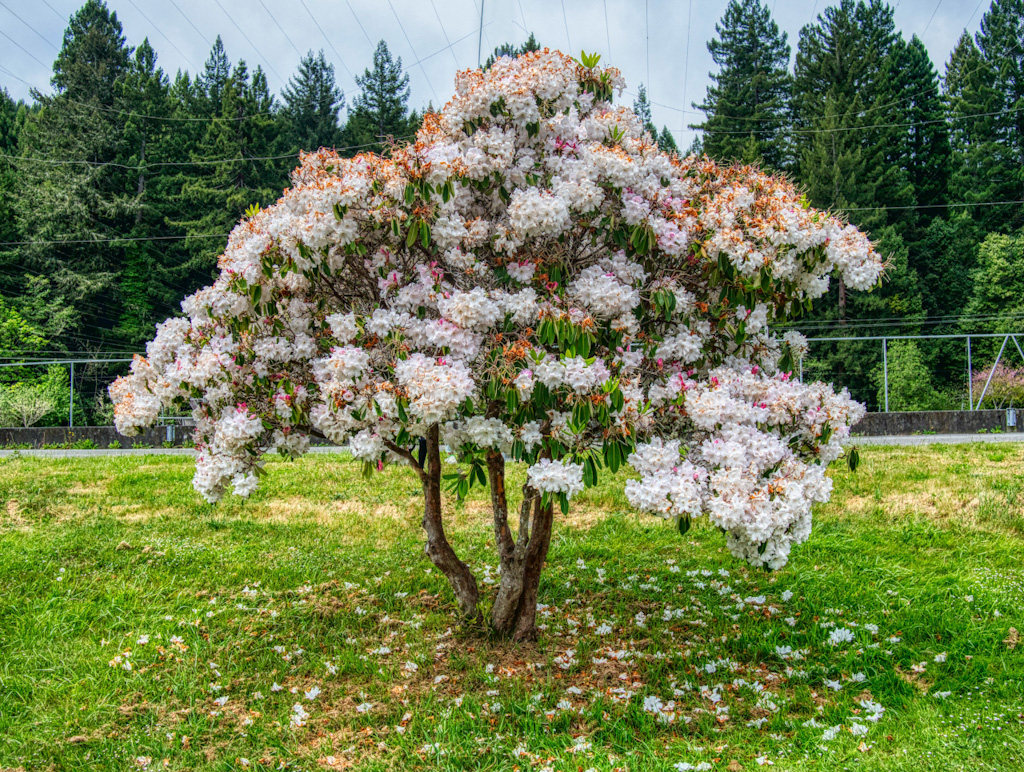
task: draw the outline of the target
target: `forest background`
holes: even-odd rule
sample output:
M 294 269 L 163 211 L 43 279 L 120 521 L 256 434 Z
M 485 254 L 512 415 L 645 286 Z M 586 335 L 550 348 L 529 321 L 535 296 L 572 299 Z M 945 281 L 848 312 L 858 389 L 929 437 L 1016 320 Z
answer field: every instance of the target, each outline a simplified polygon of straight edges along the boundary
M 324 50 L 307 52 L 279 95 L 271 92 L 264 69 L 231 58 L 219 36 L 200 72 L 164 73 L 149 39 L 130 47 L 119 19 L 101 0 L 88 0 L 69 20 L 52 72 L 52 93 L 16 101 L 0 86 L 0 364 L 59 358 L 119 357 L 142 351 L 157 322 L 180 312 L 180 298 L 211 282 L 227 233 L 250 208 L 277 200 L 301 151 L 334 146 L 344 155 L 382 151 L 412 137 L 431 105 L 410 107 L 409 75 L 382 39 L 350 96 L 341 90 Z M 801 29 L 794 49 L 764 1 L 731 0 L 707 46 L 716 67 L 702 102 L 692 104 L 705 118 L 691 126 L 699 136 L 690 148 L 678 148 L 672 130 L 653 125 L 645 84 L 637 84 L 633 106 L 663 150 L 705 153 L 718 161 L 756 164 L 792 178 L 814 206 L 841 211 L 875 239 L 892 264 L 884 285 L 869 294 L 849 294 L 839 281 L 794 326 L 810 337 L 832 337 L 1019 332 L 1024 323 L 1024 0 L 993 0 L 975 35 L 963 34 L 939 73 L 920 38 L 897 29 L 892 6 L 879 0 L 840 0 Z M 968 378 L 985 379 L 1000 340 L 975 338 L 970 374 L 963 340 L 899 341 L 888 344 L 890 409 L 965 408 Z M 0 424 L 66 424 L 70 408 L 66 365 L 0 367 Z M 881 349 L 876 340 L 815 343 L 803 366 L 804 377 L 834 381 L 877 410 L 882 403 Z M 103 389 L 124 365 L 76 366 L 75 424 L 107 423 L 111 412 Z M 995 405 L 1024 405 L 1024 367 L 997 370 Z M 487 60 L 537 49 L 546 42 L 530 34 L 526 42 L 500 45 Z

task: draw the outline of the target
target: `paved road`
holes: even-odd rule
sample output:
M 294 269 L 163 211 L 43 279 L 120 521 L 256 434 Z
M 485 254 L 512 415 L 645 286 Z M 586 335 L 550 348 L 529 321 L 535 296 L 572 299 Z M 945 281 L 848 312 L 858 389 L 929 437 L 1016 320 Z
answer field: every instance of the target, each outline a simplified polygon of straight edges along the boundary
M 18 455 L 25 457 L 73 458 L 90 457 L 127 456 L 166 455 L 194 455 L 195 450 L 186 448 L 151 448 L 149 449 L 95 449 L 91 450 L 71 449 L 39 449 L 17 450 L 0 450 L 0 458 Z M 311 446 L 310 453 L 345 453 L 344 449 L 334 446 Z
M 1024 442 L 1024 432 L 1011 432 L 1009 433 L 983 434 L 930 434 L 889 436 L 855 437 L 852 442 L 861 445 L 918 445 L 941 444 L 990 443 Z
M 890 436 L 854 437 L 853 442 L 861 446 L 880 445 L 897 445 L 904 446 L 938 444 L 995 443 L 1018 442 L 1024 441 L 1024 432 L 997 434 L 933 434 Z M 194 455 L 193 449 L 175 448 L 154 448 L 146 449 L 44 450 L 0 450 L 0 459 L 17 454 L 22 456 L 63 458 L 122 456 L 169 455 Z M 344 453 L 344 450 L 335 446 L 312 446 L 309 451 L 313 453 Z

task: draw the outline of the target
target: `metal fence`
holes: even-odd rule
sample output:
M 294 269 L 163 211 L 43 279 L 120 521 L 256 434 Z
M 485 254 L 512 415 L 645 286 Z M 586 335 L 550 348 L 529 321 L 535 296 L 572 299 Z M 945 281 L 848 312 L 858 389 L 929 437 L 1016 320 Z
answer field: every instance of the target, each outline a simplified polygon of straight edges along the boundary
M 1010 342 L 1024 362 L 1024 350 L 1017 339 L 1022 333 L 979 333 L 973 334 L 899 335 L 873 336 L 845 336 L 808 338 L 809 349 L 806 357 L 799 360 L 798 376 L 803 383 L 806 363 L 822 363 L 822 349 L 844 343 L 852 343 L 877 345 L 877 356 L 880 367 L 881 383 L 877 394 L 865 391 L 874 388 L 874 380 L 862 370 L 854 374 L 817 367 L 813 373 L 815 377 L 849 388 L 855 398 L 870 405 L 876 405 L 880 411 L 890 412 L 890 387 L 889 344 L 893 341 L 910 341 L 948 344 L 957 341 L 963 341 L 955 352 L 947 344 L 945 352 L 932 352 L 931 359 L 938 363 L 933 374 L 941 387 L 961 390 L 966 400 L 965 410 L 976 410 L 980 408 L 987 394 L 997 365 L 1003 360 Z M 988 368 L 988 376 L 980 393 L 975 394 L 973 374 L 975 363 L 980 363 L 982 372 Z M 993 361 L 992 354 L 997 344 L 998 348 Z M 983 343 L 979 352 L 979 341 Z M 866 387 L 865 380 L 871 385 Z
M 820 337 L 808 338 L 809 350 L 807 355 L 799 360 L 798 377 L 802 383 L 807 375 L 833 383 L 838 387 L 848 387 L 856 399 L 885 412 L 890 408 L 890 388 L 889 343 L 895 341 L 913 341 L 928 345 L 946 345 L 946 352 L 931 352 L 933 361 L 938 362 L 934 375 L 948 387 L 961 390 L 966 400 L 965 409 L 978 410 L 986 397 L 996 366 L 1004 359 L 1010 341 L 1023 362 L 1024 351 L 1018 339 L 1023 333 L 979 333 L 971 334 L 857 336 Z M 843 343 L 874 347 L 880 369 L 881 389 L 875 386 L 870 373 L 842 371 L 829 367 L 823 350 Z M 69 395 L 68 427 L 74 428 L 75 388 L 75 366 L 124 364 L 132 362 L 131 358 L 91 358 L 39 359 L 0 363 L 0 368 L 48 367 L 52 365 L 69 365 L 68 391 Z M 975 395 L 972 375 L 975 362 L 980 360 L 983 364 L 991 361 L 988 378 L 979 394 Z M 94 392 L 105 389 L 106 381 L 113 380 L 113 374 L 108 378 L 94 377 Z M 956 341 L 963 341 L 962 346 L 948 347 Z M 842 360 L 842 351 L 831 361 Z M 175 417 L 167 417 L 166 421 L 176 421 Z

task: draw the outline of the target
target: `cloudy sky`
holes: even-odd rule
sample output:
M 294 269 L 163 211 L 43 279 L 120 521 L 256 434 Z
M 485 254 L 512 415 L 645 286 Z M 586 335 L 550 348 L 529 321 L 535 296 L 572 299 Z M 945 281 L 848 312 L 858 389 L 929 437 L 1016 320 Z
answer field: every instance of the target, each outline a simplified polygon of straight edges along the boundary
M 451 94 L 455 69 L 476 66 L 481 7 L 483 1 L 482 57 L 502 42 L 521 42 L 532 30 L 542 45 L 577 54 L 582 50 L 597 52 L 624 72 L 628 85 L 627 102 L 638 82 L 648 83 L 655 124 L 672 128 L 681 147 L 686 148 L 694 135 L 685 125 L 702 117 L 689 103 L 703 99 L 713 65 L 706 47 L 728 0 L 403 0 L 106 0 L 122 22 L 128 41 L 135 45 L 147 36 L 159 55 L 159 63 L 171 76 L 178 69 L 194 72 L 201 67 L 217 34 L 222 35 L 229 57 L 265 68 L 271 89 L 278 92 L 294 71 L 302 51 L 322 49 L 336 68 L 338 83 L 350 97 L 357 90 L 353 77 L 369 66 L 377 40 L 384 39 L 410 72 L 413 106 L 444 104 Z M 48 91 L 50 69 L 70 15 L 81 5 L 81 0 L 0 0 L 0 84 L 15 98 L 29 98 L 29 85 Z M 896 24 L 907 38 L 916 33 L 925 43 L 940 74 L 956 40 L 965 29 L 975 33 L 989 0 L 894 0 Z M 830 0 L 767 0 L 795 50 L 800 28 L 814 19 Z

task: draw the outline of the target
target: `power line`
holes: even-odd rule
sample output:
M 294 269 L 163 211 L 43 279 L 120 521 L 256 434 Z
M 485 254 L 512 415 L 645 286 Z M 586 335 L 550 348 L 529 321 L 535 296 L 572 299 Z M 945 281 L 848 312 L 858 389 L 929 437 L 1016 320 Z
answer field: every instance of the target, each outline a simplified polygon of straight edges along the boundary
M 312 14 L 307 5 L 305 0 L 299 0 L 315 25 L 338 59 L 339 62 L 346 72 L 351 80 L 358 85 L 353 74 L 346 64 L 331 40 L 324 31 L 317 18 Z
M 1009 201 L 979 202 L 963 202 L 939 204 L 929 204 L 898 206 L 881 206 L 875 207 L 837 208 L 837 211 L 847 212 L 858 211 L 886 211 L 927 209 L 938 208 L 953 208 L 977 206 L 994 206 L 1024 204 L 1024 200 L 1011 200 Z
M 61 14 L 46 0 L 41 1 L 56 15 L 63 21 L 67 21 L 66 17 Z
M 931 24 L 934 19 L 937 12 L 943 1 L 944 0 L 938 0 L 931 16 L 929 20 L 921 34 L 921 38 L 927 32 Z
M 121 242 L 138 242 L 169 241 L 190 239 L 215 238 L 227 239 L 230 234 L 191 234 L 187 235 L 140 237 L 128 237 L 97 239 L 40 240 L 0 242 L 0 247 L 11 246 L 45 245 L 49 246 L 69 244 L 99 244 Z
M 394 15 L 401 31 L 407 42 L 414 57 L 418 57 L 414 47 L 391 0 L 388 0 L 388 4 Z M 433 95 L 439 106 L 441 105 L 441 101 L 435 91 L 424 67 L 420 64 L 421 70 Z
M 645 35 L 646 57 L 646 65 L 647 87 L 649 91 L 651 89 L 650 70 L 650 41 L 649 18 L 649 0 L 645 0 Z M 564 9 L 564 0 L 563 1 L 563 11 Z
M 49 67 L 13 38 L 1 29 L 0 30 L 0 34 L 1 34 L 38 63 L 45 68 Z
M 160 26 L 156 25 L 133 0 L 129 0 L 130 3 L 143 17 L 172 47 L 176 51 L 192 66 L 196 68 L 197 74 L 199 69 L 195 64 L 162 30 Z
M 0 154 L 0 157 L 16 162 L 24 161 L 54 165 L 81 165 L 95 167 L 102 167 L 117 168 L 134 171 L 150 168 L 170 166 L 174 167 L 215 165 L 261 161 L 271 161 L 297 157 L 297 153 L 265 157 L 247 157 L 193 161 L 168 162 L 156 162 L 139 165 L 128 165 L 112 162 L 105 162 L 70 159 L 66 160 L 38 158 L 26 156 L 15 156 Z
M 606 31 L 606 41 L 609 59 L 611 59 L 612 56 L 610 40 L 610 28 L 608 19 L 607 0 L 603 0 L 604 16 Z
M 272 13 L 263 0 L 259 0 L 260 4 L 268 14 L 279 30 L 295 51 L 301 60 L 302 54 L 289 36 Z
M 430 0 L 433 9 L 444 36 L 452 55 L 452 57 L 457 69 L 459 68 L 458 60 L 452 47 L 452 44 L 449 38 L 445 27 L 437 9 L 436 4 L 434 0 Z
M 962 115 L 947 115 L 940 118 L 911 122 L 897 123 L 886 123 L 857 126 L 844 126 L 831 128 L 811 129 L 791 129 L 788 133 L 797 134 L 819 134 L 892 128 L 906 128 L 943 123 L 954 121 L 1008 114 L 1024 111 L 1024 107 L 1017 107 L 994 111 Z M 709 128 L 700 129 L 706 133 L 725 134 L 747 134 L 758 130 L 752 127 L 748 130 L 729 130 Z M 782 123 L 781 119 L 756 119 L 739 117 L 738 120 L 747 120 L 768 123 Z M 731 116 L 728 120 L 735 120 Z
M 213 0 L 224 14 L 257 54 L 262 58 L 267 65 L 270 71 L 277 77 L 280 82 L 285 83 L 284 79 L 276 72 L 269 60 L 265 57 L 248 36 L 242 29 L 235 20 L 224 8 L 221 4 L 220 0 Z
M 567 17 L 564 0 L 561 0 L 561 6 L 567 39 L 567 42 L 570 52 L 573 50 L 572 47 Z
M 31 25 L 19 16 L 9 7 L 5 3 L 0 0 L 0 5 L 4 8 L 13 16 L 29 29 L 46 44 L 55 50 L 59 51 L 58 47 L 48 40 L 37 30 Z
M 375 47 L 373 43 L 362 24 L 358 16 L 352 6 L 349 0 L 346 0 L 346 4 L 351 12 L 368 43 L 372 48 Z
M 112 162 L 91 161 L 72 159 L 51 159 L 0 154 L 0 157 L 15 162 L 24 161 L 56 165 L 80 165 L 117 168 L 133 171 L 143 170 L 148 168 L 170 166 L 174 167 L 212 165 L 249 162 L 250 161 L 269 161 L 280 160 L 299 157 L 296 152 L 283 155 L 264 157 L 250 157 L 171 162 L 156 162 L 139 165 L 128 165 Z M 332 148 L 335 152 L 342 152 L 363 149 L 380 144 L 373 142 L 357 145 Z M 415 133 L 395 138 L 400 141 L 415 138 Z
M 182 17 L 189 23 L 199 36 L 201 40 L 208 45 L 208 43 L 203 32 L 193 23 L 190 17 L 185 14 L 177 4 L 176 0 L 170 0 L 171 3 Z M 197 67 L 197 77 L 199 75 Z

